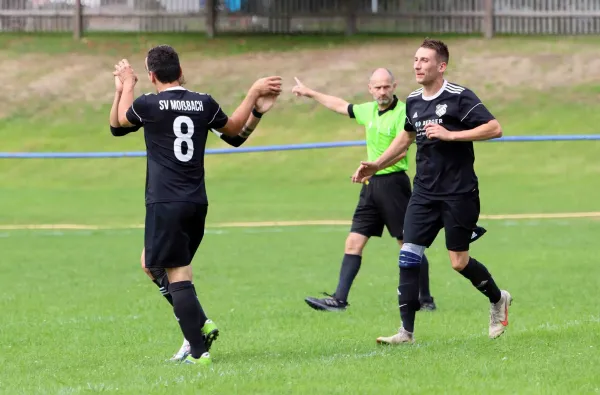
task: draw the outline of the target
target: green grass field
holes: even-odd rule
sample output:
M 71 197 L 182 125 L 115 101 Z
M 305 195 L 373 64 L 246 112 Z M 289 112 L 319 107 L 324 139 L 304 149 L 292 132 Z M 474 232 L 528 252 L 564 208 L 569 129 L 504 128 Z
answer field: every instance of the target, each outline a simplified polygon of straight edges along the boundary
M 360 189 L 348 179 L 366 153 L 364 147 L 208 156 L 209 230 L 194 262 L 196 285 L 204 307 L 222 331 L 213 349 L 213 369 L 205 370 L 164 362 L 180 347 L 181 335 L 170 308 L 139 268 L 143 231 L 145 164 L 145 159 L 0 159 L 0 245 L 3 279 L 0 294 L 0 394 L 75 394 L 93 392 L 139 394 L 186 393 L 318 394 L 449 393 L 587 394 L 600 392 L 600 311 L 596 302 L 600 278 L 594 246 L 600 233 L 600 216 L 575 219 L 575 213 L 600 212 L 598 141 L 582 142 L 476 143 L 476 154 L 486 235 L 472 246 L 473 255 L 486 264 L 501 287 L 508 289 L 515 299 L 507 334 L 493 342 L 487 338 L 488 302 L 449 266 L 442 233 L 429 252 L 432 292 L 440 309 L 432 313 L 418 312 L 415 346 L 399 348 L 377 348 L 375 337 L 394 333 L 399 324 L 397 304 L 397 245 L 388 236 L 370 241 L 350 299 L 351 308 L 343 314 L 318 313 L 308 308 L 302 298 L 335 288 L 348 225 L 284 226 L 276 221 L 350 220 Z M 398 77 L 400 98 L 417 87 L 411 75 L 412 55 L 421 37 L 359 37 L 350 41 L 340 37 L 225 37 L 214 43 L 193 35 L 92 35 L 82 43 L 72 43 L 66 35 L 32 36 L 0 35 L 0 80 L 8 100 L 0 109 L 0 151 L 86 152 L 144 150 L 142 134 L 117 139 L 110 135 L 107 119 L 112 97 L 111 65 L 126 56 L 140 72 L 146 47 L 165 41 L 179 48 L 190 89 L 210 92 L 231 113 L 252 81 L 268 72 L 283 75 L 286 91 L 246 145 L 250 146 L 363 139 L 359 125 L 290 94 L 294 75 L 310 86 L 355 101 L 367 101 L 366 84 L 371 68 L 389 66 Z M 502 123 L 505 135 L 599 134 L 600 65 L 594 54 L 599 38 L 498 38 L 490 42 L 468 37 L 447 37 L 451 53 L 450 80 L 473 88 Z M 26 225 L 87 224 L 89 229 L 23 229 Z M 223 222 L 276 222 L 269 226 L 227 227 Z M 525 218 L 531 214 L 565 214 L 560 218 Z M 150 84 L 142 77 L 137 93 L 150 91 Z M 209 147 L 227 147 L 216 138 L 209 137 Z M 486 217 L 522 214 L 523 218 Z

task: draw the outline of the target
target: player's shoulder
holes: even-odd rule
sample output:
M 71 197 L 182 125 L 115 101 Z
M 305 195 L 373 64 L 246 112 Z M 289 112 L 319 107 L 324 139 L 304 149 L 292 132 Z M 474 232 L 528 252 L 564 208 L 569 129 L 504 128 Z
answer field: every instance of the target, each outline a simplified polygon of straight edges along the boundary
M 137 104 L 145 104 L 152 103 L 158 99 L 158 95 L 155 93 L 147 92 L 149 93 L 143 93 L 138 96 L 135 100 L 136 105 Z
M 465 86 L 458 84 L 450 82 L 446 82 L 444 89 L 444 93 L 445 92 L 451 95 L 456 95 L 460 97 L 469 96 L 474 96 L 475 94 L 472 90 Z
M 407 102 L 417 100 L 422 97 L 423 92 L 423 88 L 422 87 L 420 88 L 415 90 L 408 95 L 406 99 L 406 104 Z
M 195 91 L 190 89 L 185 88 L 185 96 L 194 97 L 195 97 L 200 100 L 206 101 L 207 100 L 214 100 L 214 99 L 211 94 L 204 92 Z

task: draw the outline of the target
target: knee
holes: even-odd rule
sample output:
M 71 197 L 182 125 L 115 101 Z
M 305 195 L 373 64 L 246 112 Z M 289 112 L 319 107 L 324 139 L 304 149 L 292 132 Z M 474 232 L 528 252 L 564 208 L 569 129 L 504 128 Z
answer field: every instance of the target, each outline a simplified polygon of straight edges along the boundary
M 142 252 L 140 259 L 141 267 L 144 272 L 150 279 L 154 281 L 156 279 L 150 269 L 146 268 L 145 261 L 145 249 L 143 249 Z
M 425 247 L 414 244 L 408 243 L 402 244 L 399 257 L 399 265 L 400 269 L 410 269 L 417 268 L 420 266 L 425 249 Z
M 459 272 L 463 270 L 466 266 L 468 264 L 469 258 L 469 253 L 468 251 L 464 251 L 458 252 L 450 251 L 449 253 L 452 267 L 454 270 Z
M 345 244 L 345 253 L 352 255 L 361 255 L 368 239 L 367 237 L 362 235 L 351 233 L 347 238 Z

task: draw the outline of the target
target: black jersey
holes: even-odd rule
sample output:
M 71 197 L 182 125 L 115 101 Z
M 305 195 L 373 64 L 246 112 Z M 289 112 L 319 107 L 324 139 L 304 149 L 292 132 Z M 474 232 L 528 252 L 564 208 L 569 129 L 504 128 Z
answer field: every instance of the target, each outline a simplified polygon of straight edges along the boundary
M 207 137 L 211 128 L 219 129 L 226 125 L 228 118 L 214 99 L 208 94 L 192 92 L 182 87 L 173 87 L 156 94 L 148 94 L 138 97 L 127 112 L 127 120 L 137 126 L 143 126 L 147 153 L 146 192 L 146 204 L 161 202 L 181 201 L 208 204 L 205 186 L 204 156 Z
M 406 103 L 406 113 L 405 130 L 409 132 L 416 132 L 416 174 L 414 180 L 414 190 L 429 196 L 446 197 L 466 193 L 478 188 L 478 180 L 474 170 L 474 164 L 475 156 L 472 142 L 461 142 L 443 141 L 436 139 L 431 140 L 426 137 L 425 126 L 430 123 L 437 123 L 449 131 L 460 131 L 472 129 L 493 120 L 494 116 L 490 113 L 475 94 L 470 90 L 464 87 L 444 81 L 442 88 L 434 95 L 430 97 L 423 97 L 423 87 L 409 94 Z

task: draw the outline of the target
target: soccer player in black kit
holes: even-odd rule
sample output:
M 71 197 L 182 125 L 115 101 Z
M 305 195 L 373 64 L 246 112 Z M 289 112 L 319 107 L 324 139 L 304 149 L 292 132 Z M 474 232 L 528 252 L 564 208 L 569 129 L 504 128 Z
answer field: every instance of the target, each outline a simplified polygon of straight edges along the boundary
M 223 134 L 213 130 L 213 133 L 229 145 L 235 147 L 239 147 L 244 144 L 255 130 L 260 122 L 263 115 L 269 111 L 275 103 L 277 96 L 263 96 L 258 99 L 252 114 L 243 128 L 239 135 L 233 136 Z M 173 306 L 173 301 L 169 291 L 169 281 L 165 268 L 157 268 L 149 269 L 145 267 L 145 250 L 142 250 L 141 259 L 141 265 L 143 270 L 150 279 L 158 288 L 161 294 L 170 305 Z M 213 320 L 207 319 L 202 329 L 207 350 L 209 351 L 212 344 L 217 338 L 219 334 L 219 330 Z M 181 346 L 177 352 L 169 359 L 172 361 L 182 361 L 192 351 L 188 340 L 184 338 Z M 113 134 L 119 135 L 120 128 L 111 128 Z M 118 78 L 115 82 L 119 84 Z
M 190 344 L 190 353 L 182 362 L 205 365 L 209 365 L 211 360 L 204 337 L 203 327 L 207 318 L 197 296 L 192 280 L 191 262 L 204 236 L 204 228 L 208 205 L 205 187 L 204 154 L 206 141 L 210 128 L 232 137 L 238 136 L 252 113 L 256 113 L 254 107 L 259 97 L 278 96 L 281 91 L 281 77 L 270 77 L 259 79 L 253 84 L 244 100 L 229 118 L 209 94 L 189 91 L 181 85 L 183 75 L 178 55 L 170 46 L 162 45 L 151 49 L 145 60 L 148 77 L 158 93 L 142 95 L 134 100 L 134 89 L 137 78 L 128 62 L 124 59 L 117 65 L 114 73 L 123 85 L 116 111 L 111 110 L 111 129 L 114 135 L 124 135 L 143 127 L 147 153 L 146 196 L 146 212 L 144 241 L 145 265 L 147 269 L 165 269 L 168 277 L 168 291 L 172 298 L 173 308 L 183 334 Z
M 414 191 L 410 199 L 405 218 L 404 241 L 399 258 L 400 277 L 398 291 L 398 300 L 402 325 L 397 333 L 392 336 L 377 338 L 379 344 L 413 343 L 414 323 L 419 304 L 418 268 L 425 250 L 432 244 L 442 227 L 445 231 L 445 240 L 452 267 L 472 283 L 490 301 L 489 338 L 495 338 L 503 334 L 508 323 L 508 310 L 513 298 L 508 292 L 499 288 L 485 266 L 469 255 L 469 242 L 475 229 L 480 212 L 478 180 L 474 170 L 474 153 L 473 142 L 501 137 L 502 133 L 500 124 L 470 89 L 446 81 L 444 75 L 449 59 L 448 47 L 441 41 L 426 39 L 417 50 L 414 60 L 415 80 L 423 86 L 409 95 L 406 101 L 406 119 L 403 132 L 398 135 L 387 150 L 375 162 L 363 162 L 353 176 L 353 181 L 358 182 L 393 163 L 398 155 L 403 152 L 416 140 L 416 174 L 414 180 Z

